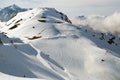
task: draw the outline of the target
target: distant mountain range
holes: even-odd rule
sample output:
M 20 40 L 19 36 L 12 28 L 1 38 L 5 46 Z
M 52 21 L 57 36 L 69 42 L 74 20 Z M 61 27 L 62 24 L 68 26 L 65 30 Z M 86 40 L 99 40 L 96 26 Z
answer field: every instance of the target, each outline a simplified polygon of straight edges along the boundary
M 12 5 L 11 5 L 7 7 L 0 9 L 0 20 L 1 22 L 5 22 L 9 20 L 14 17 L 17 13 L 22 12 L 29 10 L 29 9 L 24 8 L 20 8 L 20 7 L 14 4 Z

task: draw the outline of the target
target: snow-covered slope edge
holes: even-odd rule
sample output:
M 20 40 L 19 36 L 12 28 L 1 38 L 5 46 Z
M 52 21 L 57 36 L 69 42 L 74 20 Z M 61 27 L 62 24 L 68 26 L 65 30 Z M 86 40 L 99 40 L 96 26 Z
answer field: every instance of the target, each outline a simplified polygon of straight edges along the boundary
M 44 80 L 46 79 L 41 79 L 31 78 L 27 78 L 17 77 L 5 74 L 4 74 L 0 72 L 0 79 L 3 80 Z

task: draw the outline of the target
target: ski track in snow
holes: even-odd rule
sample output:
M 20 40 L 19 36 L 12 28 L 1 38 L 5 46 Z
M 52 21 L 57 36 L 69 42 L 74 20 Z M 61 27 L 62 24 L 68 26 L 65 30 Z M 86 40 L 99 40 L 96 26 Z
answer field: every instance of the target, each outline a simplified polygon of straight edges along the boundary
M 64 78 L 65 80 L 69 80 L 68 79 L 68 78 L 65 77 L 56 71 L 51 64 L 51 63 L 58 67 L 60 69 L 64 71 L 69 77 L 69 79 L 73 79 L 72 78 L 71 75 L 68 71 L 67 73 L 67 70 L 66 70 L 57 63 L 51 59 L 50 61 L 49 55 L 47 55 L 42 52 L 33 46 L 32 46 L 37 52 L 37 57 L 40 61 L 41 63 L 42 61 L 42 64 L 52 70 L 57 74 Z M 32 44 L 31 43 L 31 45 L 32 45 Z M 52 60 L 52 61 L 51 62 L 51 60 Z M 49 62 L 50 62 L 50 63 L 49 64 Z

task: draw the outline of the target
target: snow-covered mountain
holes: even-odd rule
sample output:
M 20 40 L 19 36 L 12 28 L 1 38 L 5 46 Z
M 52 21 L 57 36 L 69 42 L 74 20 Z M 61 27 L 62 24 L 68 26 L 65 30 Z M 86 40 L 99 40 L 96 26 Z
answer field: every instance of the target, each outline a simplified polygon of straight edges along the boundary
M 0 21 L 5 22 L 9 20 L 14 17 L 17 13 L 27 11 L 29 9 L 21 8 L 18 6 L 14 4 L 12 5 L 11 5 L 2 9 L 0 9 Z
M 0 79 L 10 80 L 8 79 L 10 78 L 13 80 L 22 80 L 26 80 L 32 78 L 34 79 L 31 80 L 35 80 L 34 78 L 39 79 L 52 80 L 120 80 L 120 75 L 119 77 L 120 69 L 120 56 L 119 52 L 120 48 L 120 40 L 118 36 L 110 33 L 105 33 L 96 31 L 86 25 L 82 25 L 82 26 L 74 24 L 71 24 L 71 22 L 69 18 L 64 14 L 58 11 L 53 8 L 35 8 L 35 9 L 24 12 L 19 13 L 13 18 L 7 22 L 2 24 L 0 28 L 1 34 L 0 39 L 1 37 L 0 56 L 0 73 Z M 83 20 L 87 19 L 83 16 L 81 16 L 82 20 Z M 8 36 L 6 37 L 2 37 L 6 35 Z M 21 77 L 23 78 L 18 78 Z
M 2 30 L 3 31 L 13 36 L 18 37 L 18 36 L 20 37 L 24 37 L 22 38 L 28 39 L 36 37 L 41 38 L 48 37 L 52 36 L 50 37 L 56 36 L 62 34 L 60 30 L 59 31 L 59 27 L 64 28 L 64 25 L 66 29 L 67 27 L 69 31 L 69 27 L 71 31 L 71 28 L 75 28 L 71 26 L 71 27 L 66 26 L 71 24 L 71 22 L 68 18 L 67 16 L 62 13 L 57 11 L 53 8 L 37 8 L 26 12 L 18 13 L 19 14 L 6 23 Z

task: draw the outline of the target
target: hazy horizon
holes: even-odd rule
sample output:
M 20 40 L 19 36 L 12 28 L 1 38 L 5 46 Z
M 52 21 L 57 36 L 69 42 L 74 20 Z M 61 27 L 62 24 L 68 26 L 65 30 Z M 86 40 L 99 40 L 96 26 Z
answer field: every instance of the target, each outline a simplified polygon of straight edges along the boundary
M 113 14 L 115 12 L 120 12 L 120 8 L 118 7 L 120 7 L 119 3 L 120 5 L 120 0 L 96 0 L 98 1 L 94 0 L 64 0 L 66 1 L 62 0 L 58 0 L 54 1 L 50 0 L 38 0 L 40 1 L 36 0 L 3 0 L 5 1 L 0 1 L 0 8 L 2 8 L 10 5 L 15 4 L 21 7 L 26 8 L 44 7 L 49 7 L 54 8 L 62 12 L 63 12 L 69 16 L 74 16 L 87 15 L 85 16 L 90 15 L 104 15 L 104 16 Z

